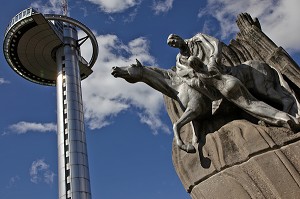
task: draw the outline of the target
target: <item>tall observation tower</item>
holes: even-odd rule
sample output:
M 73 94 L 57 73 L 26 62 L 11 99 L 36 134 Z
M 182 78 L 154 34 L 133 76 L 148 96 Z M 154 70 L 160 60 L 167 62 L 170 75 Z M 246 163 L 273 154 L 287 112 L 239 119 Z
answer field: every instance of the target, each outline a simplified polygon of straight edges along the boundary
M 84 124 L 83 108 L 81 86 L 81 80 L 88 77 L 92 72 L 92 68 L 97 58 L 98 52 L 98 47 L 96 39 L 91 30 L 78 21 L 67 16 L 67 3 L 63 0 L 63 15 L 46 14 L 42 14 L 31 8 L 24 10 L 13 17 L 6 30 L 3 47 L 4 54 L 7 61 L 11 68 L 22 77 L 28 80 L 42 85 L 57 86 L 57 108 L 58 162 L 58 181 L 59 199 L 90 199 L 91 195 L 86 138 Z M 86 61 L 80 54 L 80 45 L 90 38 L 93 51 L 90 62 Z M 77 30 L 81 30 L 85 32 L 87 36 L 78 40 Z

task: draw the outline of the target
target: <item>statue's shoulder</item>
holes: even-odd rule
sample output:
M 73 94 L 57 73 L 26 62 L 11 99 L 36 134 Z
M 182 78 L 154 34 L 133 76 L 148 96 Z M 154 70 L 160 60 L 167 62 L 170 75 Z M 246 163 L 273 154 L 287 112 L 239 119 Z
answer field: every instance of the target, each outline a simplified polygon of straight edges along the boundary
M 203 39 L 203 35 L 205 34 L 201 33 L 198 33 L 196 34 L 192 37 L 189 39 L 186 40 L 197 42 L 198 41 L 200 41 L 200 43 Z
M 195 34 L 192 38 L 188 39 L 188 40 L 196 42 L 210 41 L 214 40 L 215 41 L 219 41 L 219 39 L 218 39 L 213 36 L 206 34 L 202 33 L 199 33 Z

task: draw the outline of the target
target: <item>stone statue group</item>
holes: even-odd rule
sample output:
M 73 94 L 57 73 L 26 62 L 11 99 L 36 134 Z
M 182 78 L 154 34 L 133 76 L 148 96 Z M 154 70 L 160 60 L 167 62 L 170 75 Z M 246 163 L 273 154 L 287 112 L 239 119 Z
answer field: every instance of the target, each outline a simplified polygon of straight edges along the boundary
M 184 111 L 179 120 L 173 124 L 174 136 L 176 144 L 183 150 L 187 152 L 195 152 L 195 144 L 197 141 L 197 136 L 193 135 L 192 143 L 184 144 L 180 137 L 180 129 L 186 124 L 200 117 L 206 118 L 214 114 L 220 104 L 225 99 L 254 117 L 258 119 L 260 124 L 269 125 L 287 128 L 297 132 L 300 128 L 298 117 L 299 115 L 299 104 L 293 92 L 285 81 L 280 73 L 266 63 L 254 60 L 250 60 L 242 64 L 232 67 L 226 66 L 221 64 L 222 54 L 222 43 L 217 39 L 205 34 L 199 33 L 189 39 L 184 40 L 180 36 L 173 34 L 169 35 L 167 42 L 169 46 L 180 49 L 176 59 L 176 65 L 173 69 L 166 70 L 154 67 L 144 67 L 137 59 L 137 63 L 124 67 L 113 67 L 112 71 L 112 75 L 116 77 L 120 77 L 131 83 L 139 82 L 143 82 L 164 94 L 179 102 Z M 278 104 L 281 109 L 273 107 L 269 104 Z M 265 100 L 259 100 L 256 96 Z

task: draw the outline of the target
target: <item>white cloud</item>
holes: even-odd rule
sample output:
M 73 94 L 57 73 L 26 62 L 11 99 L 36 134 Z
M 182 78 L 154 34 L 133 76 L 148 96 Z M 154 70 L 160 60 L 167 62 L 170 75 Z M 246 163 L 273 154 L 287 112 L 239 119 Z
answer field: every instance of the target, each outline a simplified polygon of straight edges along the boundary
M 153 1 L 153 5 L 152 8 L 155 12 L 155 14 L 159 14 L 168 12 L 171 8 L 172 9 L 173 4 L 174 0 L 167 0 L 161 1 L 163 0 L 158 1 L 154 0 L 156 1 Z
M 31 2 L 31 7 L 32 7 L 38 10 L 39 12 L 48 14 L 51 13 L 60 14 L 62 13 L 61 0 L 49 0 L 47 3 L 43 4 L 41 0 L 37 1 L 36 1 L 32 3 Z
M 140 117 L 140 121 L 150 126 L 154 133 L 159 130 L 166 132 L 169 132 L 167 126 L 160 121 L 160 112 L 163 107 L 163 99 L 161 94 L 143 83 L 130 84 L 119 78 L 115 78 L 110 74 L 113 66 L 125 66 L 134 63 L 136 58 L 146 65 L 155 65 L 155 59 L 149 54 L 149 42 L 143 37 L 137 38 L 131 41 L 127 45 L 121 42 L 116 35 L 98 35 L 97 39 L 99 46 L 99 56 L 97 61 L 93 68 L 94 72 L 93 74 L 82 82 L 82 88 L 86 122 L 88 127 L 92 129 L 95 129 L 103 127 L 112 123 L 112 118 L 122 112 L 134 107 L 139 111 L 139 116 L 144 115 Z M 87 44 L 83 44 L 81 50 L 84 57 L 90 57 L 91 49 Z M 83 37 L 82 33 L 79 34 Z
M 30 181 L 34 183 L 44 182 L 48 184 L 52 184 L 55 176 L 54 172 L 49 169 L 50 168 L 49 164 L 45 163 L 45 160 L 43 159 L 39 159 L 34 161 L 33 161 L 31 166 L 30 169 Z
M 11 83 L 3 78 L 0 78 L 0 86 L 2 84 L 6 84 Z
M 158 129 L 160 129 L 164 132 L 170 134 L 171 134 L 171 132 L 167 126 L 162 122 L 160 118 L 156 117 L 151 114 L 144 114 L 140 113 L 139 115 L 138 113 L 141 122 L 149 126 L 151 129 L 154 135 L 157 135 L 158 133 Z
M 99 6 L 101 9 L 103 11 L 107 13 L 115 13 L 122 12 L 129 8 L 139 5 L 141 2 L 141 0 L 85 0 L 88 1 Z
M 235 21 L 238 14 L 242 12 L 248 12 L 253 18 L 258 17 L 262 26 L 263 30 L 276 44 L 292 51 L 300 52 L 299 40 L 300 24 L 298 21 L 300 17 L 299 6 L 300 8 L 300 1 L 296 0 L 287 0 L 283 1 L 275 0 L 263 0 L 265 1 L 257 0 L 238 0 L 240 1 L 232 0 L 208 0 L 207 6 L 200 10 L 199 17 L 201 17 L 204 15 L 210 15 L 214 17 L 219 21 L 221 29 L 221 38 L 223 39 L 229 37 L 238 30 Z
M 50 123 L 35 123 L 22 121 L 20 122 L 19 122 L 10 126 L 9 127 L 9 131 L 4 133 L 5 134 L 24 134 L 30 131 L 41 132 L 56 132 L 56 124 Z

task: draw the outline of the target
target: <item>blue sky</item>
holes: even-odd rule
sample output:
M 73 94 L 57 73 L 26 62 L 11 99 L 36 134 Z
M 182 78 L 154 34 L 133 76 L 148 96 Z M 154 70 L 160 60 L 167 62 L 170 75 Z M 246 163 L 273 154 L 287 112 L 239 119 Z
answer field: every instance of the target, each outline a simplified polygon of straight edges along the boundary
M 142 84 L 131 85 L 121 79 L 115 79 L 110 74 L 111 67 L 128 65 L 138 59 L 144 64 L 167 68 L 174 66 L 177 51 L 166 44 L 167 35 L 175 33 L 185 38 L 191 37 L 198 32 L 203 32 L 214 36 L 227 43 L 234 37 L 236 32 L 235 17 L 239 12 L 248 12 L 254 17 L 259 17 L 264 32 L 280 46 L 284 47 L 299 64 L 300 60 L 300 41 L 299 37 L 300 1 L 296 0 L 204 0 L 78 0 L 69 2 L 69 10 L 72 17 L 86 24 L 96 35 L 99 45 L 99 57 L 93 69 L 94 73 L 82 82 L 92 193 L 93 198 L 114 199 L 118 198 L 133 199 L 176 199 L 189 198 L 174 170 L 171 157 L 171 146 L 173 137 L 171 123 L 166 113 L 161 94 Z M 21 198 L 36 199 L 50 199 L 57 198 L 57 154 L 56 131 L 56 89 L 35 84 L 26 80 L 15 74 L 5 61 L 4 56 L 0 56 L 0 109 L 1 113 L 0 122 L 0 194 L 2 199 L 17 199 Z M 5 29 L 12 17 L 23 9 L 32 6 L 44 13 L 61 13 L 59 0 L 22 1 L 11 0 L 5 2 L 0 20 L 0 35 L 4 36 Z M 82 45 L 82 55 L 88 59 L 91 53 L 88 45 Z

